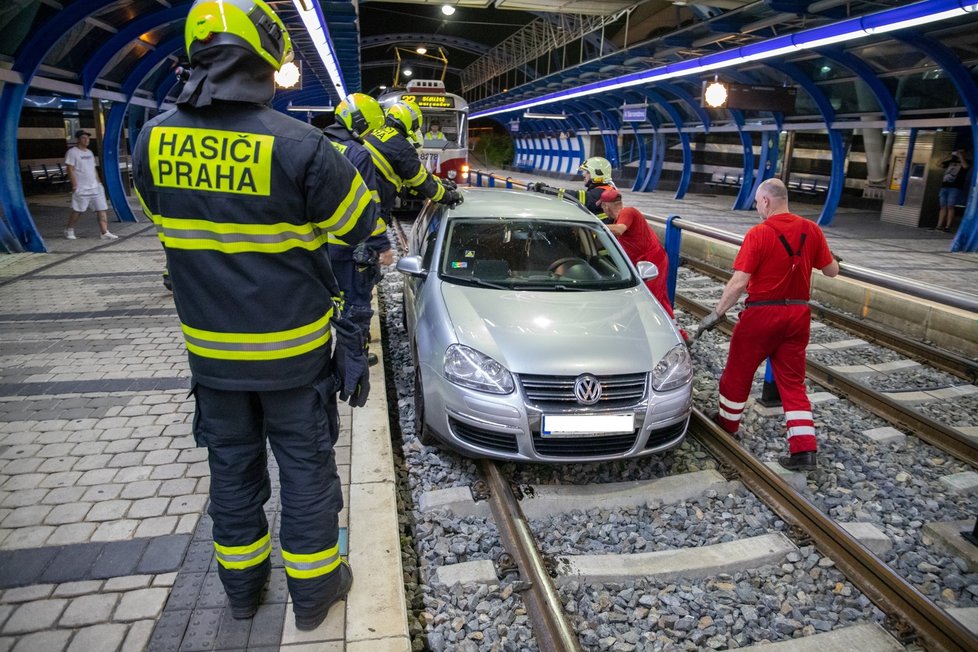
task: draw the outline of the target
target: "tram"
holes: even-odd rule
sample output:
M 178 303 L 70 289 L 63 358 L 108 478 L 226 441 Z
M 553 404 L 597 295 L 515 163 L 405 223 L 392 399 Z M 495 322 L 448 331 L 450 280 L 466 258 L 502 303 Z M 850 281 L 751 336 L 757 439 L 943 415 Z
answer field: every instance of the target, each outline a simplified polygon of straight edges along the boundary
M 439 177 L 448 179 L 460 184 L 468 179 L 468 104 L 461 96 L 446 92 L 444 81 L 417 79 L 407 83 L 405 89 L 387 93 L 377 98 L 385 111 L 397 101 L 403 99 L 413 100 L 422 110 L 423 116 L 421 131 L 419 156 L 426 169 Z M 427 138 L 432 123 L 438 123 L 445 138 L 434 139 Z

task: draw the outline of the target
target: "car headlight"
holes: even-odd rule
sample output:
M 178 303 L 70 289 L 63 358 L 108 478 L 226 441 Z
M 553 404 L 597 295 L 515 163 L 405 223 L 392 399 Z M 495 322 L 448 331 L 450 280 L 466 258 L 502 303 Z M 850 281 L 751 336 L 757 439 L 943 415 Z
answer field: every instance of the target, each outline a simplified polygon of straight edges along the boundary
M 515 388 L 513 377 L 507 369 L 491 358 L 473 349 L 463 345 L 453 344 L 446 351 L 444 366 L 444 372 L 447 379 L 456 384 L 466 387 L 490 393 L 503 394 L 511 393 Z
M 653 370 L 653 386 L 656 391 L 668 391 L 683 386 L 692 380 L 692 368 L 691 361 L 687 348 L 684 344 L 678 344 L 667 353 L 656 365 Z
M 453 169 L 447 172 L 447 175 L 449 179 L 455 179 L 457 176 L 457 171 Z

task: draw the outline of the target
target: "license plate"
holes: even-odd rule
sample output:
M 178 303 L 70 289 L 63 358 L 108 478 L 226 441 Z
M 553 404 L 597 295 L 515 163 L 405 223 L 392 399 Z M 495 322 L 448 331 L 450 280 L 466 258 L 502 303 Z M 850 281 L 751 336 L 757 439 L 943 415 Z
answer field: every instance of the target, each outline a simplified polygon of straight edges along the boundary
M 542 416 L 541 433 L 542 437 L 569 437 L 586 435 L 597 436 L 630 433 L 634 432 L 634 413 L 627 414 L 607 415 L 546 415 Z

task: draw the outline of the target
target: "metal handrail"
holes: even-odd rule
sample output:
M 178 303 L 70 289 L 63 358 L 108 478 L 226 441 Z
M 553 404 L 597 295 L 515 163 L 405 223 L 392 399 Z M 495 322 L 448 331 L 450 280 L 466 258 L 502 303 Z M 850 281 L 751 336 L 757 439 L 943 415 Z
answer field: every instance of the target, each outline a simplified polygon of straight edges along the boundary
M 874 270 L 849 263 L 840 263 L 840 276 L 898 292 L 947 306 L 978 313 L 978 296 L 965 293 L 956 290 L 914 280 Z M 667 228 L 675 228 L 740 246 L 744 237 L 720 229 L 687 221 L 677 216 L 669 216 L 673 219 L 646 215 L 649 220 Z

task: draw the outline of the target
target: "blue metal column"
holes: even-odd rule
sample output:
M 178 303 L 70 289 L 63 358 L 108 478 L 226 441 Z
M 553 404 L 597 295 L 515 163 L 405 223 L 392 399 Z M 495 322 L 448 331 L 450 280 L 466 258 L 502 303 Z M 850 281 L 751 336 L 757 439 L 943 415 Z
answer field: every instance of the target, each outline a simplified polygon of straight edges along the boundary
M 5 83 L 0 94 L 0 198 L 0 206 L 13 234 L 2 233 L 4 246 L 11 251 L 26 251 L 45 252 L 46 247 L 27 206 L 19 169 L 19 158 L 17 154 L 17 134 L 23 103 L 32 80 L 46 56 L 62 37 L 71 32 L 73 27 L 91 14 L 104 6 L 103 0 L 78 0 L 55 13 L 53 18 L 36 30 L 31 37 L 24 42 L 16 55 L 12 70 L 21 76 L 22 84 Z
M 667 253 L 669 264 L 669 268 L 667 282 L 667 293 L 671 304 L 675 304 L 675 291 L 677 282 L 682 236 L 681 229 L 674 225 L 672 222 L 680 216 L 674 214 L 668 216 L 666 223 L 664 248 L 665 247 Z
M 691 179 L 691 151 L 689 135 L 683 131 L 684 125 L 684 120 L 677 110 L 661 95 L 649 89 L 643 89 L 643 93 L 658 104 L 670 117 L 676 126 L 683 151 L 682 171 L 674 198 L 678 200 L 684 198 Z M 660 175 L 656 174 L 656 182 Z M 661 165 L 658 173 L 661 174 Z
M 762 143 L 760 156 L 757 173 L 755 177 L 753 186 L 750 191 L 745 209 L 751 208 L 758 188 L 763 181 L 773 177 L 775 171 L 777 166 L 780 149 L 780 131 L 773 132 L 761 132 L 762 136 Z
M 111 202 L 121 220 L 125 222 L 133 222 L 137 221 L 129 205 L 127 196 L 125 192 L 119 162 L 119 151 L 124 124 L 124 118 L 132 98 L 141 83 L 157 66 L 171 55 L 184 47 L 184 40 L 181 34 L 158 45 L 154 51 L 144 56 L 126 78 L 121 91 L 127 98 L 125 102 L 114 102 L 111 108 L 106 122 L 104 150 L 106 189 Z
M 844 168 L 845 158 L 845 149 L 841 133 L 832 127 L 835 120 L 835 112 L 828 99 L 817 85 L 795 65 L 784 62 L 765 61 L 766 65 L 782 72 L 792 78 L 807 91 L 819 109 L 827 130 L 832 159 L 831 164 L 831 176 L 822 211 L 817 222 L 820 226 L 830 225 L 838 206 L 845 180 Z
M 751 193 L 754 183 L 754 161 L 753 142 L 751 133 L 739 127 L 738 132 L 741 141 L 743 152 L 743 161 L 741 182 L 739 190 L 733 206 L 734 210 L 745 210 L 750 208 L 754 197 Z

